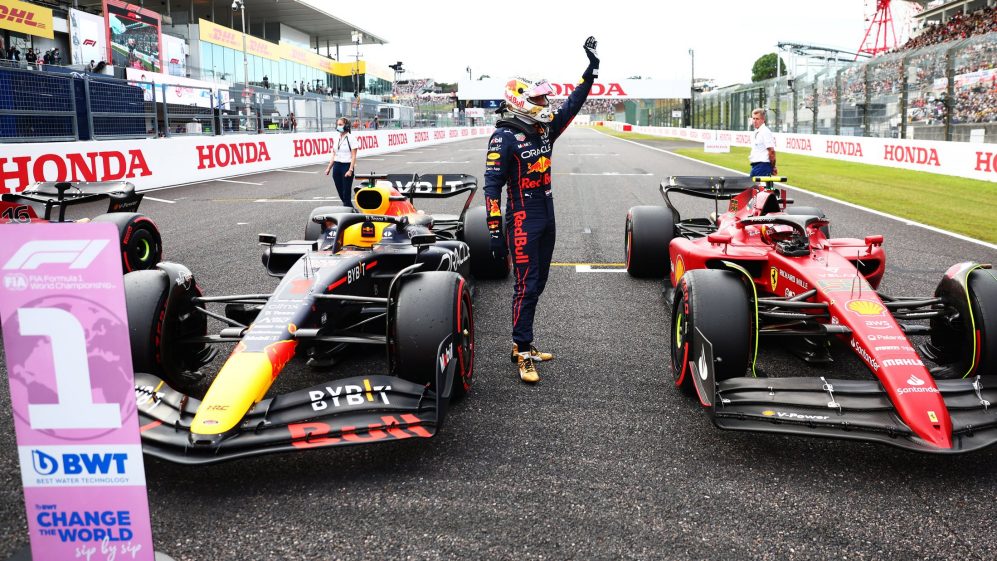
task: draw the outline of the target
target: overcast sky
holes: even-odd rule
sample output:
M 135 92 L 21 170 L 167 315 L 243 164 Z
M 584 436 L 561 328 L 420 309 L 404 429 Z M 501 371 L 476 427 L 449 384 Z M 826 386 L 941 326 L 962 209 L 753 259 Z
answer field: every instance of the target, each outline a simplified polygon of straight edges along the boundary
M 363 58 L 384 66 L 403 60 L 409 78 L 429 77 L 445 83 L 467 77 L 466 67 L 470 66 L 475 79 L 484 73 L 496 78 L 518 75 L 562 81 L 577 78 L 587 64 L 581 45 L 589 34 L 598 38 L 602 80 L 627 78 L 636 75 L 655 78 L 689 79 L 690 70 L 689 48 L 694 49 L 697 78 L 714 78 L 719 86 L 750 81 L 750 67 L 759 56 L 775 50 L 777 41 L 788 41 L 835 47 L 856 52 L 868 24 L 865 19 L 875 0 L 764 0 L 756 2 L 738 0 L 680 1 L 671 0 L 543 1 L 456 2 L 448 0 L 401 1 L 395 0 L 368 1 L 304 0 L 389 41 L 386 45 L 363 45 L 361 51 Z M 342 59 L 352 59 L 355 49 L 346 47 L 340 50 Z

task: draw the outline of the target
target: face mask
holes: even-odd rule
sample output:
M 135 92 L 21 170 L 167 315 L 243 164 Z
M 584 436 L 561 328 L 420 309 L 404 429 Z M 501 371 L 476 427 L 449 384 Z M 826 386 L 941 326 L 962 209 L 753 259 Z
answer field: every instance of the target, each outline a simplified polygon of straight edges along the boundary
M 339 132 L 341 133 L 345 131 L 345 129 L 342 125 L 336 127 L 337 132 Z

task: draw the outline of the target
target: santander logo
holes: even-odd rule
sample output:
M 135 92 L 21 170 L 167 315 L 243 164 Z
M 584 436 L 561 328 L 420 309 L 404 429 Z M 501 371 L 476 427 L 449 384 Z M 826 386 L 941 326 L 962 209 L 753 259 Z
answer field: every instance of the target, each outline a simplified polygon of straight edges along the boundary
M 912 386 L 921 386 L 925 384 L 925 381 L 919 378 L 915 375 L 911 375 L 911 376 L 912 377 L 908 378 L 907 383 Z

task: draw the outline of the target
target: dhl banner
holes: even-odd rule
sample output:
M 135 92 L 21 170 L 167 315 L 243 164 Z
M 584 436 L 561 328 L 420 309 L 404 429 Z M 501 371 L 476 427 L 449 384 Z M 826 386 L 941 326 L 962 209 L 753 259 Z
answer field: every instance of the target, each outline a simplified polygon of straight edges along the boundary
M 366 74 L 366 62 L 362 60 L 358 62 L 338 62 L 327 58 L 311 51 L 288 44 L 280 44 L 280 54 L 281 58 L 323 71 L 327 73 L 342 76 L 351 76 L 355 70 L 361 74 Z
M 241 52 L 243 48 L 243 37 L 242 33 L 200 18 L 199 22 L 200 40 L 229 48 Z M 280 46 L 271 42 L 246 34 L 246 53 L 276 61 L 280 59 Z
M 0 0 L 0 28 L 50 39 L 54 39 L 52 10 L 47 8 L 15 0 Z

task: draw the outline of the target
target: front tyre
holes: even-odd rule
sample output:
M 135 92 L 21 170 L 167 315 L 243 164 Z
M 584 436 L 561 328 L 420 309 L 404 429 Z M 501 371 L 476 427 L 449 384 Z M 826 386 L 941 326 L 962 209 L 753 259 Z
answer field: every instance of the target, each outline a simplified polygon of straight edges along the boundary
M 665 278 L 670 274 L 670 265 L 669 245 L 675 234 L 674 221 L 669 209 L 656 206 L 639 206 L 630 208 L 626 220 L 625 235 L 626 269 L 632 277 Z
M 389 350 L 393 375 L 417 384 L 434 384 L 437 366 L 441 359 L 441 342 L 452 336 L 453 349 L 442 349 L 446 361 L 457 361 L 450 394 L 452 400 L 462 398 L 471 388 L 474 364 L 474 326 L 471 294 L 465 279 L 457 273 L 440 271 L 413 274 L 403 278 L 397 297 L 397 303 L 390 327 Z M 443 395 L 446 388 L 436 388 L 438 394 Z
M 945 366 L 939 371 L 932 371 L 936 378 L 959 378 L 977 375 L 997 374 L 997 273 L 992 269 L 980 268 L 974 264 L 961 264 L 952 268 L 939 284 L 934 295 L 941 298 L 949 314 L 931 319 L 931 339 L 925 350 L 930 359 Z M 957 268 L 964 266 L 973 267 L 967 274 Z M 965 274 L 965 282 L 958 280 Z
M 689 395 L 695 394 L 689 364 L 696 359 L 692 355 L 694 337 L 703 336 L 712 344 L 716 381 L 745 376 L 750 363 L 753 330 L 749 291 L 740 277 L 735 271 L 698 269 L 686 272 L 676 287 L 673 303 L 671 334 L 671 363 L 676 386 Z
M 114 224 L 118 230 L 123 269 L 123 273 L 153 269 L 162 259 L 162 239 L 157 226 L 150 218 L 138 213 L 129 213 L 117 212 L 99 215 L 93 218 L 90 222 L 101 222 Z
M 164 263 L 171 271 L 159 269 L 133 272 L 123 276 L 134 371 L 155 374 L 173 388 L 189 395 L 196 391 L 203 375 L 197 371 L 215 357 L 215 350 L 203 343 L 185 343 L 183 339 L 206 336 L 207 332 L 207 316 L 194 310 L 193 298 L 202 295 L 185 267 L 172 263 Z M 188 281 L 184 285 L 176 282 L 177 278 Z

